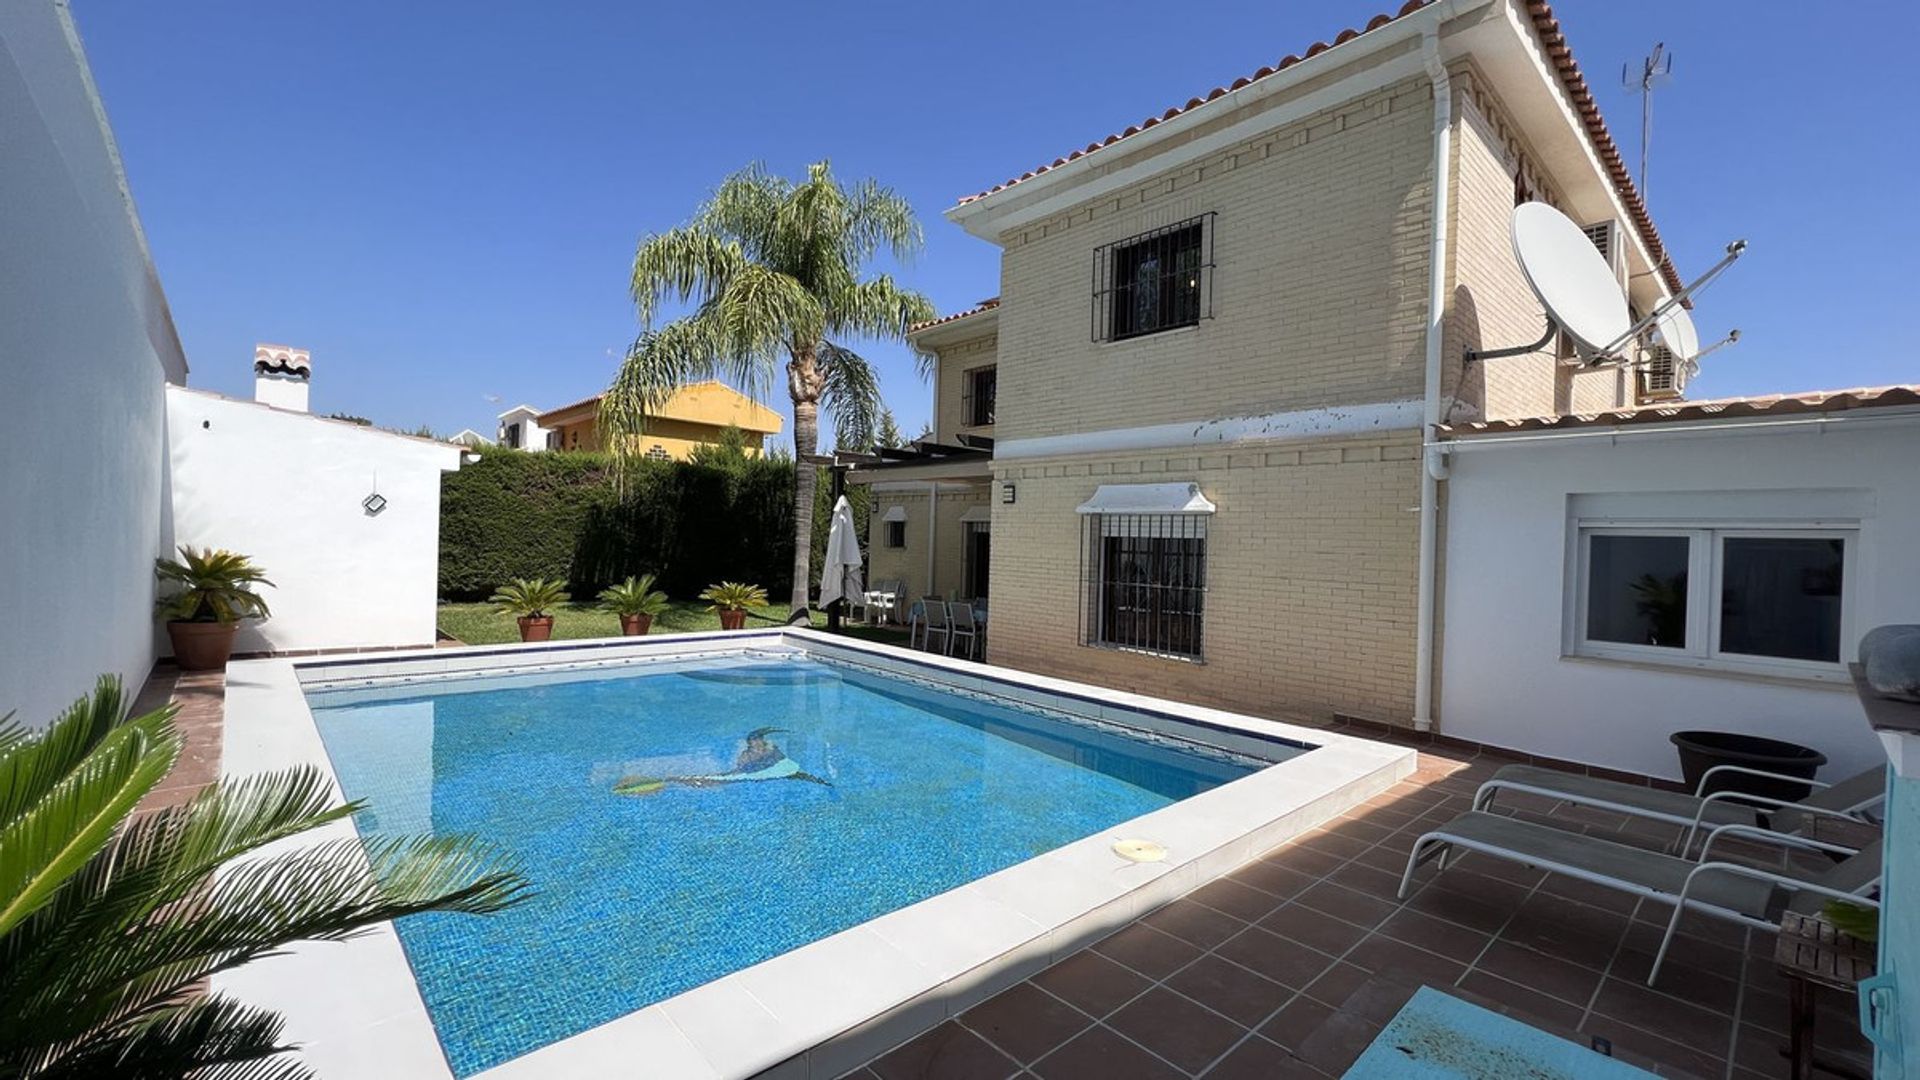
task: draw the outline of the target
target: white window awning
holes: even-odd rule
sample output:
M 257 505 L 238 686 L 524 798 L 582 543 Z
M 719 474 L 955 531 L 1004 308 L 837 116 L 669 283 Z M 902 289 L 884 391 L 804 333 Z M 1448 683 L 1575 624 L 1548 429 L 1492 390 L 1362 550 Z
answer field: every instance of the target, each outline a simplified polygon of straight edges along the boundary
M 1211 514 L 1216 511 L 1216 505 L 1202 494 L 1196 482 L 1100 485 L 1092 497 L 1077 508 L 1080 514 Z
M 883 516 L 883 522 L 905 522 L 909 519 L 906 507 L 902 505 L 894 505 L 887 508 Z

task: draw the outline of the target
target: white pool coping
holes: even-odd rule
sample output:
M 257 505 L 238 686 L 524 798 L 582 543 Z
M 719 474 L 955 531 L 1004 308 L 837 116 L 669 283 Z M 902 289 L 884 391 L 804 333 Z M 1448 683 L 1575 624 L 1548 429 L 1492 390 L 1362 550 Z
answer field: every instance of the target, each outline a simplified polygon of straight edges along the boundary
M 334 776 L 302 688 L 555 668 L 621 667 L 647 659 L 784 646 L 1134 727 L 1173 733 L 1242 752 L 1280 740 L 1313 748 L 1234 781 L 738 971 L 476 1074 L 476 1080 L 624 1075 L 643 1065 L 648 1075 L 706 1080 L 759 1076 L 830 1080 L 1288 840 L 1372 798 L 1414 771 L 1416 751 L 1314 729 L 800 629 L 787 629 L 241 661 L 227 667 L 222 775 L 239 776 L 305 764 Z M 348 942 L 300 943 L 286 953 L 214 976 L 215 989 L 281 1014 L 305 1061 L 323 1079 L 386 1076 L 451 1080 L 452 1075 L 396 932 L 390 923 Z M 1113 854 L 1112 844 L 1123 837 L 1156 840 L 1170 852 L 1164 863 L 1133 863 Z M 355 835 L 349 821 L 288 842 L 311 843 Z

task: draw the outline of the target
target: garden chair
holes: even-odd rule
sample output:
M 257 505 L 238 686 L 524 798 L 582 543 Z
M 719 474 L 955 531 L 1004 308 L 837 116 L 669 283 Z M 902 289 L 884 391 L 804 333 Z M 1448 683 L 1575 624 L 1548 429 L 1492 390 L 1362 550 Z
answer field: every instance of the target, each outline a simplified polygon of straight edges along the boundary
M 1653 986 L 1682 915 L 1688 910 L 1751 927 L 1777 931 L 1783 912 L 1816 913 L 1826 901 L 1835 899 L 1878 909 L 1880 901 L 1867 895 L 1877 889 L 1881 875 L 1881 844 L 1859 851 L 1742 824 L 1725 824 L 1711 831 L 1697 861 L 1506 816 L 1470 810 L 1415 840 L 1397 895 L 1406 898 L 1417 865 L 1437 855 L 1443 873 L 1450 853 L 1468 850 L 1674 906 L 1647 980 Z M 1846 857 L 1825 871 L 1804 875 L 1790 869 L 1779 871 L 1710 859 L 1716 841 L 1725 836 Z
M 941 638 L 941 652 L 951 652 L 951 625 L 948 614 L 948 607 L 944 601 L 931 597 L 925 597 L 921 601 L 923 631 L 922 647 L 928 651 L 935 651 L 934 640 L 936 634 Z
M 961 600 L 951 603 L 948 609 L 949 623 L 947 655 L 953 655 L 954 648 L 963 637 L 966 643 L 966 659 L 977 659 L 980 635 L 972 600 Z
M 1852 777 L 1833 784 L 1774 774 L 1741 766 L 1721 765 L 1706 771 L 1692 795 L 1572 773 L 1539 766 L 1515 764 L 1501 768 L 1477 790 L 1471 809 L 1488 810 L 1502 791 L 1516 791 L 1664 822 L 1686 829 L 1674 850 L 1686 856 L 1700 830 L 1730 824 L 1765 826 L 1779 832 L 1799 832 L 1815 816 L 1862 822 L 1865 811 L 1883 801 L 1886 791 L 1885 766 L 1873 766 Z M 1706 792 L 1712 779 L 1723 773 L 1749 774 L 1813 785 L 1814 791 L 1798 801 L 1788 801 L 1733 791 Z

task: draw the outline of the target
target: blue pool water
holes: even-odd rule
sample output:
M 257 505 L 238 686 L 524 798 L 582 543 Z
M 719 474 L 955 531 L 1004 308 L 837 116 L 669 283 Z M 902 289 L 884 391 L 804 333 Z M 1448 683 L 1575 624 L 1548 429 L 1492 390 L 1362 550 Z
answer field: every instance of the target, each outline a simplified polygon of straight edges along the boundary
M 517 857 L 539 895 L 495 917 L 425 915 L 400 921 L 399 932 L 450 1063 L 461 1077 L 1246 774 L 1265 763 L 1168 742 L 1129 738 L 1106 729 L 813 659 L 738 657 L 614 675 L 518 676 L 439 690 L 316 692 L 310 697 L 318 727 L 345 794 L 369 804 L 357 820 L 363 834 L 472 833 Z

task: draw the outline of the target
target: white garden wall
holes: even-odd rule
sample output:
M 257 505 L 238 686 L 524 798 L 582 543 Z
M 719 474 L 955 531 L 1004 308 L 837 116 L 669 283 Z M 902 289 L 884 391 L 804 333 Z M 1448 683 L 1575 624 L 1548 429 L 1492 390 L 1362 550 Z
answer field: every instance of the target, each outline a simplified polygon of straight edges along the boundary
M 153 561 L 163 530 L 166 447 L 163 385 L 185 379 L 186 363 L 127 192 L 120 164 L 65 8 L 49 2 L 0 3 L 0 406 L 6 413 L 6 442 L 0 449 L 0 608 L 8 619 L 0 638 L 0 712 L 37 727 L 89 690 L 99 674 L 118 674 L 134 692 L 153 662 Z
M 1646 435 L 1521 443 L 1455 452 L 1447 492 L 1440 730 L 1445 734 L 1527 752 L 1664 777 L 1678 777 L 1678 762 L 1667 736 L 1685 728 L 1735 730 L 1785 739 L 1819 748 L 1832 759 L 1825 776 L 1846 775 L 1885 759 L 1848 685 L 1687 671 L 1564 655 L 1564 606 L 1568 599 L 1569 508 L 1575 495 L 1686 492 L 1670 502 L 1712 515 L 1716 506 L 1828 507 L 1859 516 L 1859 538 L 1842 656 L 1851 660 L 1860 633 L 1884 622 L 1920 622 L 1920 417 L 1883 415 L 1862 423 L 1874 410 L 1860 410 L 1827 427 L 1736 428 L 1724 420 L 1707 436 Z
M 271 620 L 245 623 L 234 648 L 241 653 L 429 644 L 435 639 L 440 474 L 458 468 L 462 448 L 198 391 L 169 386 L 167 393 L 173 508 L 171 543 L 222 547 L 251 555 L 278 587 L 262 590 L 272 609 Z M 371 514 L 361 504 L 375 490 L 387 500 L 384 510 Z

